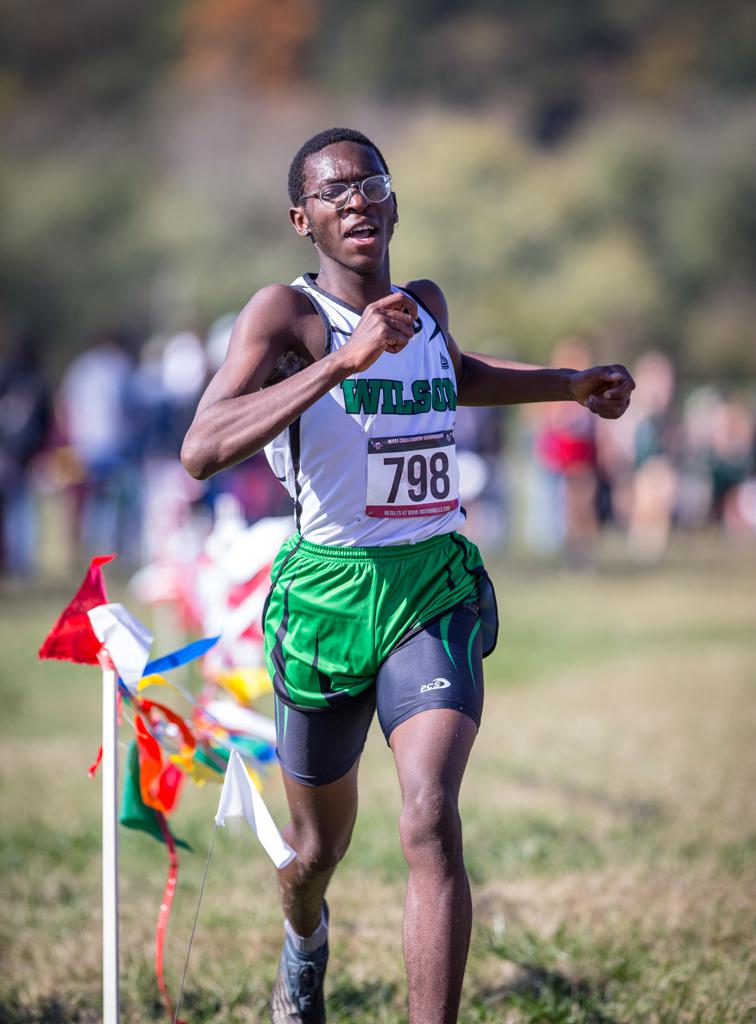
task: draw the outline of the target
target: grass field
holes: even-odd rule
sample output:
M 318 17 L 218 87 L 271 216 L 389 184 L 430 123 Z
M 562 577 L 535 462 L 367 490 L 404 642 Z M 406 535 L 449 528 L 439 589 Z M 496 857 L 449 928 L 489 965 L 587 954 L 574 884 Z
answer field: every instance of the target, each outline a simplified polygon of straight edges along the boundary
M 664 566 L 640 572 L 610 554 L 597 575 L 571 575 L 506 560 L 495 568 L 502 621 L 499 648 L 487 664 L 486 712 L 463 790 L 466 856 L 473 887 L 475 923 L 460 1020 L 466 1024 L 736 1024 L 756 1018 L 754 937 L 756 929 L 756 550 L 709 540 L 676 542 Z M 100 706 L 97 670 L 36 661 L 36 648 L 74 587 L 2 594 L 0 689 L 1 783 L 0 1023 L 94 1022 L 100 1019 L 99 785 L 85 776 L 98 744 Z M 406 1020 L 401 935 L 404 866 L 397 839 L 398 791 L 388 750 L 374 730 L 361 768 L 361 813 L 351 850 L 331 886 L 332 954 L 328 988 L 329 1023 L 396 1024 Z M 192 1024 L 263 1022 L 282 934 L 273 871 L 251 834 L 218 833 L 190 967 L 182 1016 Z M 146 836 L 121 830 L 123 1021 L 158 1021 L 162 1014 L 153 978 L 153 933 L 166 870 L 164 849 Z M 186 788 L 174 827 L 197 851 L 184 854 L 167 947 L 167 976 L 174 992 L 178 986 L 218 796 L 218 787 Z M 280 782 L 272 775 L 265 795 L 280 825 L 285 819 Z

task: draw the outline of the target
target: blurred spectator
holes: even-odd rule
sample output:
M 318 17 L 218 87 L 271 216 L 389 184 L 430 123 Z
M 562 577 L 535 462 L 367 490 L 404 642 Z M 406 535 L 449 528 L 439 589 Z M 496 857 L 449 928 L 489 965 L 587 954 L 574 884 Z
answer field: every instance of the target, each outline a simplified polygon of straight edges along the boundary
M 629 548 L 635 559 L 644 562 L 658 561 L 667 545 L 677 491 L 678 474 L 673 464 L 675 453 L 672 405 L 675 383 L 673 367 L 669 359 L 660 352 L 649 352 L 640 358 L 634 370 L 636 388 L 631 405 L 632 413 L 629 424 L 633 427 L 634 472 L 627 530 Z
M 596 507 L 597 487 L 597 464 L 594 417 L 588 410 L 573 402 L 557 402 L 531 406 L 526 412 L 534 427 L 533 450 L 526 522 L 526 538 L 531 547 L 542 553 L 561 551 L 568 565 L 578 568 L 592 565 L 595 561 L 598 524 Z M 551 366 L 584 369 L 593 363 L 588 339 L 575 334 L 560 341 L 552 352 Z
M 9 359 L 0 369 L 0 521 L 2 528 L 2 544 L 0 562 L 3 572 L 13 576 L 30 576 L 37 569 L 38 532 L 37 505 L 29 477 L 29 467 L 33 458 L 41 451 L 47 439 L 51 421 L 51 405 L 47 385 L 40 367 L 40 338 L 29 329 L 19 336 Z
M 734 488 L 726 508 L 724 523 L 728 533 L 735 537 L 742 535 L 756 536 L 756 476 L 746 480 Z
M 455 435 L 460 475 L 460 497 L 467 514 L 465 533 L 486 552 L 494 552 L 501 549 L 509 533 L 510 519 L 508 498 L 502 453 L 503 441 L 503 416 L 501 408 L 459 406 L 456 412 Z
M 713 426 L 722 398 L 713 387 L 697 388 L 688 395 L 683 404 L 681 417 L 682 447 L 680 462 L 680 476 L 676 507 L 676 523 L 686 529 L 700 529 L 709 521 L 712 498 L 712 482 L 710 469 Z
M 199 337 L 193 332 L 183 331 L 169 338 L 164 349 L 162 359 L 162 386 L 169 412 L 169 423 L 170 431 L 169 442 L 172 452 L 178 456 L 184 437 L 193 419 L 199 398 L 207 381 L 208 369 L 205 351 Z
M 165 544 L 180 536 L 187 525 L 193 504 L 203 496 L 207 488 L 187 475 L 179 461 L 180 447 L 207 379 L 207 361 L 201 341 L 193 332 L 183 331 L 169 337 L 156 336 L 148 340 L 143 347 L 139 363 L 127 392 L 127 400 L 136 428 L 135 461 L 138 467 L 142 500 L 139 543 L 140 561 L 152 561 L 159 558 Z
M 753 469 L 754 425 L 752 413 L 744 398 L 740 396 L 734 396 L 722 401 L 714 418 L 711 440 L 712 519 L 726 526 L 732 521 L 735 513 L 734 505 L 740 489 Z
M 124 456 L 132 446 L 133 420 L 127 415 L 126 396 L 134 362 L 114 334 L 104 334 L 90 348 L 73 360 L 65 373 L 58 397 L 61 428 L 80 466 L 82 480 L 72 488 L 74 542 L 88 554 L 115 551 L 128 559 L 134 553 L 128 540 L 130 536 L 129 499 L 133 505 L 136 496 L 122 472 Z
M 756 423 L 752 404 L 742 395 L 725 398 L 714 387 L 700 388 L 689 395 L 683 407 L 683 433 L 682 478 L 677 500 L 678 522 L 686 528 L 699 528 L 712 521 L 735 533 L 749 532 L 752 518 L 750 478 L 756 469 Z

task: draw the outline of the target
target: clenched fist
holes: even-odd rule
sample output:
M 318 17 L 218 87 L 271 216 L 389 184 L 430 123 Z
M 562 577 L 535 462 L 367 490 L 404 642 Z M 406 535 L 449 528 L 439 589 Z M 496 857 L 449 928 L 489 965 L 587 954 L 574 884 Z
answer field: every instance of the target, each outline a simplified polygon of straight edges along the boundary
M 364 371 L 376 361 L 383 352 L 397 353 L 407 345 L 414 333 L 414 323 L 418 315 L 417 305 L 412 298 L 401 292 L 394 292 L 366 306 L 359 323 L 350 338 L 338 354 L 348 374 Z
M 621 365 L 598 366 L 573 373 L 571 387 L 574 399 L 594 413 L 604 418 L 613 419 L 619 418 L 628 409 L 631 393 L 635 387 L 635 382 L 627 369 Z

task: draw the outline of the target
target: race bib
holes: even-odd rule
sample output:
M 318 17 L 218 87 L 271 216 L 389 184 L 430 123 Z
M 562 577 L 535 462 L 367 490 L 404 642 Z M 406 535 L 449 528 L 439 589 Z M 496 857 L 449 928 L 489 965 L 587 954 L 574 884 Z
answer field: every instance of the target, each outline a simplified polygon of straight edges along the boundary
M 454 511 L 459 506 L 459 477 L 453 431 L 440 432 L 404 437 L 375 438 L 368 441 L 366 515 L 372 517 L 391 517 L 404 518 L 439 515 Z

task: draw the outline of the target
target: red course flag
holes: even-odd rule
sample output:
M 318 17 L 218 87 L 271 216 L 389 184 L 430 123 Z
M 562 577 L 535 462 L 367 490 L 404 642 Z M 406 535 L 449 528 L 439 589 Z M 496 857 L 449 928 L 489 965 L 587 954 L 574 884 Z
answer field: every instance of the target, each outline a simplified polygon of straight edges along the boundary
M 108 602 L 101 566 L 113 560 L 116 556 L 112 554 L 94 557 L 78 590 L 60 616 L 40 648 L 38 656 L 42 659 L 56 659 L 94 665 L 98 665 L 98 653 L 102 645 L 95 635 L 87 614 L 88 610 Z

